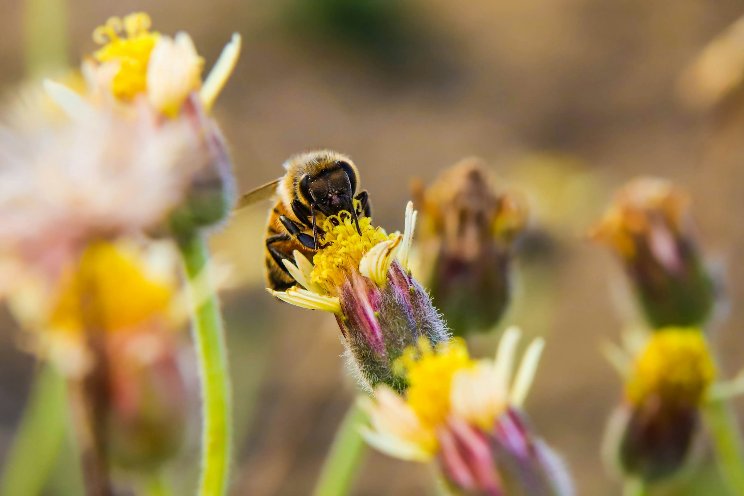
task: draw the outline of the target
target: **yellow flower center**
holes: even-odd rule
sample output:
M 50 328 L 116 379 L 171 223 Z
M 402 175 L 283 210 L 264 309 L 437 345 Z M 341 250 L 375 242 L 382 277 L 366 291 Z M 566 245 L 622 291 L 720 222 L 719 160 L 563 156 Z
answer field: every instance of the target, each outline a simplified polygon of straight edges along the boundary
M 715 366 L 709 352 L 704 335 L 698 329 L 668 328 L 654 333 L 644 349 L 636 359 L 632 373 L 626 385 L 626 395 L 631 403 L 638 404 L 651 397 L 656 396 L 666 403 L 688 406 L 699 405 L 705 393 L 715 378 Z
M 85 330 L 110 332 L 128 329 L 156 318 L 168 316 L 174 297 L 173 281 L 164 276 L 150 273 L 137 254 L 108 243 L 101 242 L 89 246 L 82 255 L 75 267 L 70 268 L 62 275 L 57 301 L 53 306 L 49 322 L 50 329 L 67 333 L 79 333 Z
M 478 363 L 470 358 L 464 341 L 456 339 L 446 343 L 442 343 L 433 349 L 427 339 L 421 337 L 417 347 L 409 347 L 396 362 L 396 367 L 400 373 L 406 377 L 409 386 L 406 392 L 406 402 L 415 413 L 426 428 L 434 430 L 445 421 L 451 410 L 450 402 L 452 378 L 460 371 L 474 367 Z
M 339 287 L 346 281 L 351 273 L 358 270 L 361 259 L 370 249 L 379 243 L 394 237 L 385 233 L 382 228 L 372 226 L 370 217 L 359 217 L 360 236 L 350 213 L 343 211 L 337 215 L 328 217 L 320 226 L 325 233 L 321 241 L 327 245 L 316 253 L 313 258 L 314 267 L 310 277 L 312 283 L 316 284 L 329 294 L 336 295 Z
M 159 37 L 159 33 L 150 31 L 151 23 L 150 17 L 144 13 L 133 13 L 121 19 L 116 17 L 110 18 L 105 25 L 99 26 L 93 33 L 94 40 L 103 46 L 94 53 L 94 58 L 101 63 L 113 62 L 118 64 L 118 69 L 112 80 L 112 92 L 116 98 L 126 101 L 130 101 L 137 95 L 145 92 L 147 88 L 147 71 L 150 55 Z

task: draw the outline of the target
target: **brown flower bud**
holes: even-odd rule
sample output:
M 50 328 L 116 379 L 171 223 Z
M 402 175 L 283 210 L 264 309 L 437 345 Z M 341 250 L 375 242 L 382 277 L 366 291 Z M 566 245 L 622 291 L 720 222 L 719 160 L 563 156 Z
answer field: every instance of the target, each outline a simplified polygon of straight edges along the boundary
M 473 331 L 491 330 L 498 322 L 507 307 L 510 297 L 510 274 L 513 243 L 526 224 L 526 211 L 522 202 L 512 194 L 495 192 L 487 169 L 480 160 L 471 158 L 462 161 L 446 171 L 428 188 L 416 187 L 414 193 L 421 210 L 421 219 L 416 241 L 423 281 L 430 290 L 436 306 L 442 310 L 454 333 L 460 335 Z
M 710 316 L 715 302 L 714 286 L 697 249 L 693 226 L 689 211 L 689 199 L 685 193 L 664 180 L 648 178 L 639 178 L 629 183 L 617 192 L 614 202 L 592 233 L 592 238 L 609 246 L 621 258 L 646 318 L 652 327 L 677 326 L 691 326 L 703 324 Z

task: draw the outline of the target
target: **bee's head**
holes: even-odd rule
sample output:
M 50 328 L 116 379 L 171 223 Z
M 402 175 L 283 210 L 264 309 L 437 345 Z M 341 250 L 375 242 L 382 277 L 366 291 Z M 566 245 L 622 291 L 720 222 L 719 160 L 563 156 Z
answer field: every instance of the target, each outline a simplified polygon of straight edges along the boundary
M 331 164 L 316 174 L 308 174 L 302 178 L 300 187 L 303 193 L 314 208 L 327 216 L 335 215 L 342 211 L 348 211 L 353 217 L 359 228 L 353 201 L 356 184 L 356 178 L 350 165 L 342 161 Z

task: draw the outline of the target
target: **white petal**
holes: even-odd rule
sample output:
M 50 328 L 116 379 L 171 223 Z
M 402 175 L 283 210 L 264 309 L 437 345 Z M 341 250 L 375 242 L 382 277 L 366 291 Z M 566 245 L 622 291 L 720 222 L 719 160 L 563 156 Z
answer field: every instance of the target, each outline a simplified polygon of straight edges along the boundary
M 490 362 L 481 362 L 474 368 L 463 370 L 459 372 L 453 377 L 450 396 L 453 416 L 465 420 L 478 426 L 487 431 L 491 429 L 497 416 L 503 412 L 508 403 L 507 391 L 500 384 L 494 364 Z
M 287 259 L 283 259 L 282 263 L 289 273 L 295 280 L 298 283 L 305 289 L 309 289 L 309 283 L 306 279 L 304 275 L 297 266 Z
M 341 310 L 339 298 L 321 295 L 304 289 L 296 288 L 292 288 L 284 292 L 279 292 L 268 289 L 269 293 L 283 301 L 306 309 L 327 311 L 333 313 L 340 313 Z
M 234 33 L 230 41 L 224 48 L 221 54 L 205 81 L 200 92 L 201 99 L 206 109 L 210 109 L 232 73 L 235 67 L 241 51 L 241 37 L 238 33 Z
M 189 35 L 183 32 L 178 32 L 173 39 L 166 36 L 161 36 L 153 49 L 148 63 L 147 74 L 147 91 L 148 101 L 161 112 L 168 114 L 177 112 L 183 102 L 190 93 L 199 87 L 202 62 Z
M 361 259 L 359 265 L 359 270 L 362 275 L 370 279 L 378 286 L 383 286 L 386 282 L 389 268 L 394 258 L 397 249 L 401 242 L 402 237 L 398 234 L 395 238 L 381 242 L 370 249 Z
M 360 433 L 366 442 L 378 450 L 390 456 L 403 460 L 412 461 L 425 462 L 431 459 L 432 455 L 415 444 L 407 442 L 399 438 L 372 431 L 366 428 L 361 428 Z
M 413 203 L 409 201 L 406 207 L 403 240 L 400 248 L 398 252 L 398 258 L 402 266 L 405 270 L 409 270 L 409 256 L 412 243 L 414 230 L 418 212 L 413 209 Z
M 81 121 L 88 120 L 92 120 L 96 112 L 95 108 L 78 93 L 64 85 L 48 79 L 44 79 L 43 84 L 44 88 L 49 97 L 72 119 Z
M 532 384 L 545 343 L 541 337 L 532 341 L 525 353 L 523 357 L 512 388 L 510 398 L 513 405 L 518 406 L 522 406 Z
M 324 292 L 317 284 L 313 283 L 311 278 L 314 267 L 312 263 L 302 253 L 297 250 L 294 250 L 293 254 L 295 261 L 295 265 L 301 274 L 305 282 L 306 283 L 302 283 L 305 288 L 319 294 L 323 294 Z
M 497 351 L 495 362 L 496 375 L 499 385 L 498 387 L 508 391 L 511 378 L 516 350 L 517 345 L 521 335 L 521 331 L 516 326 L 510 326 L 504 333 L 500 340 Z

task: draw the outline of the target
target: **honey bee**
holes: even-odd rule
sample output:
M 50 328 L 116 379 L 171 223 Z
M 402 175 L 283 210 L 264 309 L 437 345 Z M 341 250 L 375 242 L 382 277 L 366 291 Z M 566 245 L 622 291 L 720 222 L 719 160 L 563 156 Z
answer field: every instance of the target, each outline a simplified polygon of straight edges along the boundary
M 286 170 L 284 176 L 257 188 L 243 196 L 239 201 L 238 209 L 265 199 L 276 198 L 275 203 L 268 216 L 265 239 L 266 252 L 265 261 L 267 285 L 273 290 L 284 291 L 297 284 L 284 265 L 283 259 L 294 260 L 293 253 L 297 250 L 311 260 L 316 251 L 322 247 L 323 232 L 321 226 L 326 218 L 344 211 L 350 212 L 359 233 L 359 217 L 370 217 L 371 211 L 367 191 L 356 192 L 359 186 L 358 170 L 349 157 L 329 150 L 304 153 L 290 158 L 283 165 Z

